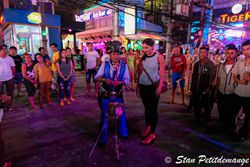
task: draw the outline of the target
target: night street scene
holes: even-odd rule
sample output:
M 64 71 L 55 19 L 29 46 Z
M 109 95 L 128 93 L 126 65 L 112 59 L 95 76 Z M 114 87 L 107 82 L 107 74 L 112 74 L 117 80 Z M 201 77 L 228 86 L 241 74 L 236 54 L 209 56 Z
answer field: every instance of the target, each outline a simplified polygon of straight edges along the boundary
M 0 0 L 0 167 L 233 167 L 250 166 L 250 137 L 249 133 L 250 111 L 250 0 L 72 0 Z

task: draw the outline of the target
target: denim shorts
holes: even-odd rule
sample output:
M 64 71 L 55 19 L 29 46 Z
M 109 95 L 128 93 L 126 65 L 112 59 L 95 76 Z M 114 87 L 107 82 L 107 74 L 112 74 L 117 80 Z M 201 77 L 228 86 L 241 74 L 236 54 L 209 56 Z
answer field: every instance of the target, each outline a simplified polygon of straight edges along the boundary
M 88 69 L 86 72 L 86 81 L 88 84 L 91 80 L 91 76 L 92 77 L 94 82 L 96 82 L 95 77 L 95 76 L 97 72 L 97 70 L 95 69 Z
M 19 84 L 22 83 L 23 77 L 21 72 L 17 72 L 15 76 L 15 82 L 14 80 L 15 84 Z
M 177 82 L 175 82 L 182 78 L 183 73 L 182 75 L 182 73 L 177 73 L 173 72 L 172 75 L 172 87 L 175 88 L 177 87 Z M 180 87 L 183 88 L 185 87 L 185 79 L 182 80 L 178 83 L 180 83 Z

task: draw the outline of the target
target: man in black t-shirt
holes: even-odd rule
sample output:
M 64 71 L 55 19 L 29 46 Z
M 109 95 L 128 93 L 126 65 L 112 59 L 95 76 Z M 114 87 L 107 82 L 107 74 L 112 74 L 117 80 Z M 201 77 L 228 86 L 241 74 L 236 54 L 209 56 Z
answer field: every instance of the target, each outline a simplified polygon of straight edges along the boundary
M 16 95 L 21 96 L 23 95 L 21 91 L 21 86 L 23 77 L 22 74 L 21 68 L 23 61 L 20 55 L 17 55 L 17 48 L 15 46 L 11 46 L 9 49 L 9 56 L 12 57 L 15 63 L 16 71 L 16 75 L 14 76 L 15 80 L 15 84 L 17 85 L 18 94 Z

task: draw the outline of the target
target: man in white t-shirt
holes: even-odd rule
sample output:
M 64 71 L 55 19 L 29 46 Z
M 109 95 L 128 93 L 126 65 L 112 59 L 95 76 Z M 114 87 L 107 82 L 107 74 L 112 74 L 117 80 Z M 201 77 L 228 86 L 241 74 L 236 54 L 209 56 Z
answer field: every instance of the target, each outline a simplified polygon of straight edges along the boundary
M 97 72 L 97 67 L 99 66 L 100 62 L 100 57 L 98 53 L 98 52 L 93 50 L 93 44 L 91 43 L 87 43 L 88 48 L 88 52 L 86 54 L 84 58 L 85 58 L 85 64 L 86 62 L 85 69 L 86 73 L 87 91 L 87 96 L 90 97 L 91 95 L 91 77 L 92 77 L 95 84 L 95 97 L 97 97 L 98 93 L 98 84 L 96 84 L 95 76 Z
M 3 44 L 0 47 L 0 95 L 3 94 L 5 94 L 9 96 L 13 97 L 14 89 L 14 77 L 16 72 L 14 60 L 9 56 L 7 54 L 7 46 Z M 5 86 L 6 88 L 6 93 L 4 90 Z
M 219 114 L 219 119 L 221 124 L 226 132 L 229 132 L 230 137 L 235 137 L 235 132 L 233 128 L 234 128 L 235 118 L 233 118 L 233 112 L 232 108 L 233 108 L 235 103 L 233 99 L 234 95 L 235 85 L 235 83 L 233 79 L 233 75 L 232 71 L 235 65 L 238 49 L 234 46 L 230 46 L 226 48 L 225 58 L 225 62 L 219 66 L 218 74 L 218 78 L 217 82 L 218 82 L 217 103 L 217 107 Z
M 245 140 L 248 138 L 249 134 L 250 108 L 250 40 L 246 40 L 242 45 L 242 52 L 245 57 L 245 59 L 236 63 L 232 71 L 233 74 L 233 78 L 237 85 L 234 91 L 234 109 L 233 107 L 234 113 L 233 118 L 235 118 L 237 114 L 240 110 L 242 107 L 245 114 L 245 118 L 243 126 L 238 130 L 238 134 L 241 140 Z

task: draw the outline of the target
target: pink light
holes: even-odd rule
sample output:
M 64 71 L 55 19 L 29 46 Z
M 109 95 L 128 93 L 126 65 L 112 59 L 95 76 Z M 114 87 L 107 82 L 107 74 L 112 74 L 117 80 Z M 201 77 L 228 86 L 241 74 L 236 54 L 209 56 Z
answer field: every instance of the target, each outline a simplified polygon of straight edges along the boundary
M 228 37 L 238 37 L 239 38 L 243 36 L 244 35 L 244 31 L 238 30 L 226 30 L 225 32 L 225 36 Z
M 69 32 L 72 32 L 72 29 L 68 29 Z

